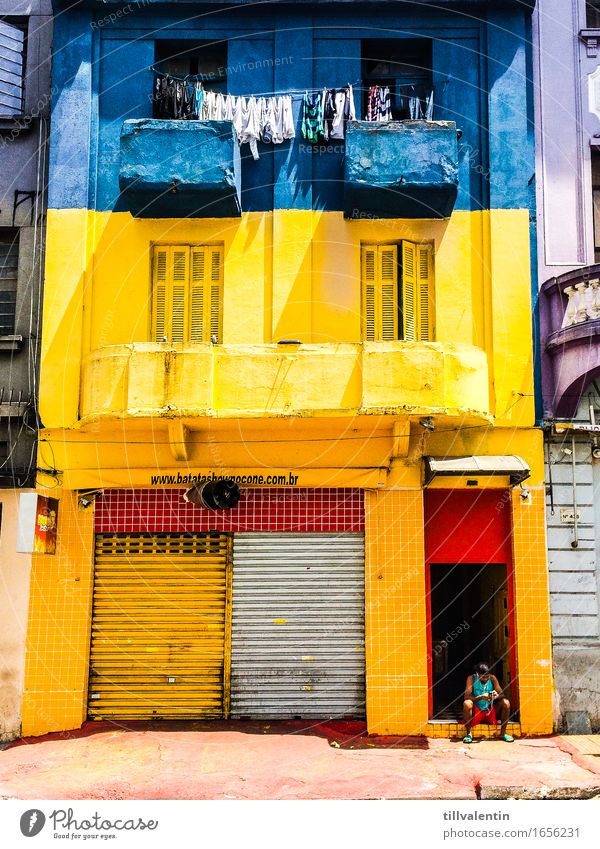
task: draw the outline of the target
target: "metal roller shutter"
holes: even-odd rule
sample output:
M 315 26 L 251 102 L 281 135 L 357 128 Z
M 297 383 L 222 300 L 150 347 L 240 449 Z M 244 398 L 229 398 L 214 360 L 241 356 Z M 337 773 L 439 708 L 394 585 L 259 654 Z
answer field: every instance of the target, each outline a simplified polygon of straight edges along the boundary
M 362 534 L 243 533 L 234 535 L 234 550 L 231 691 L 231 716 L 278 719 L 345 716 L 363 717 L 365 713 L 364 582 L 364 538 Z
M 96 539 L 96 560 L 94 588 L 89 695 L 89 715 L 93 718 L 135 719 L 162 718 L 217 718 L 224 716 L 224 695 L 228 695 L 228 665 L 225 661 L 230 630 L 230 570 L 227 566 L 229 538 L 218 534 L 97 534 Z

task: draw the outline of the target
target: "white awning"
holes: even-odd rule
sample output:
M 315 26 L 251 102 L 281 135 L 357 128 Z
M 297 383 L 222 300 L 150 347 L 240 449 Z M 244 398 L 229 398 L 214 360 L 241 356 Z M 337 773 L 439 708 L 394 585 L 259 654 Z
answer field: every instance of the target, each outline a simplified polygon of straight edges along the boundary
M 531 474 L 529 466 L 519 455 L 475 455 L 466 457 L 452 458 L 437 458 L 429 456 L 424 456 L 425 474 L 425 486 L 429 485 L 436 476 L 464 476 L 468 475 L 479 476 L 496 476 L 500 475 L 509 477 L 511 486 L 515 486 L 528 478 Z

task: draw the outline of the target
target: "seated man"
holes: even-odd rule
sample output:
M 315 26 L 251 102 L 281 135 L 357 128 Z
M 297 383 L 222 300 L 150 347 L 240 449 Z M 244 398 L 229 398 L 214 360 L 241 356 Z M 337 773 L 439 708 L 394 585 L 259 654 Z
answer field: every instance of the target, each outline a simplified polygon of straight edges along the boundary
M 487 664 L 480 662 L 475 666 L 473 675 L 468 676 L 466 684 L 463 707 L 463 717 L 466 733 L 463 743 L 473 743 L 471 732 L 472 726 L 482 723 L 495 725 L 500 721 L 501 725 L 500 738 L 506 742 L 513 742 L 513 737 L 506 732 L 510 709 L 510 702 L 503 694 L 503 690 L 495 676 L 491 674 Z M 500 711 L 500 720 L 496 716 L 496 706 Z

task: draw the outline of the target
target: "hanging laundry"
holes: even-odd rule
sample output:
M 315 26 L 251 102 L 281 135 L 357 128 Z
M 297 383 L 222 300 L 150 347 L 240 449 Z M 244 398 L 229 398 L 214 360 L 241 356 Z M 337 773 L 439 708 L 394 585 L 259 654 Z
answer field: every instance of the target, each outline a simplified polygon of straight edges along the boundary
M 433 121 L 433 91 L 432 91 L 426 101 L 425 120 L 429 121 Z
M 322 140 L 345 139 L 346 124 L 348 120 L 355 120 L 356 116 L 352 86 L 349 85 L 342 89 L 326 89 L 315 95 L 305 92 L 303 102 L 302 132 L 304 138 L 312 143 L 317 143 Z
M 383 87 L 379 86 L 370 86 L 368 95 L 366 121 L 371 122 L 386 123 L 392 120 L 390 90 L 388 86 Z
M 341 91 L 336 91 L 334 94 L 335 114 L 333 119 L 330 137 L 334 139 L 345 139 L 345 134 L 346 124 L 348 120 L 356 120 L 356 117 L 352 87 L 348 86 Z
M 335 90 L 329 90 L 324 88 L 322 95 L 323 127 L 323 136 L 326 142 L 329 140 L 333 127 L 333 122 L 336 114 L 335 99 L 334 101 Z
M 245 108 L 241 112 L 241 130 L 238 134 L 238 140 L 241 145 L 245 143 L 249 144 L 252 155 L 255 160 L 259 159 L 257 143 L 260 139 L 261 133 L 259 106 L 255 98 L 251 96 L 246 103 Z
M 177 80 L 166 75 L 157 75 L 154 82 L 153 95 L 156 116 L 160 118 L 212 121 L 232 121 L 239 144 L 249 144 L 253 159 L 259 159 L 257 144 L 259 140 L 265 143 L 280 144 L 284 141 L 295 137 L 292 97 L 288 95 L 255 98 L 240 96 L 205 90 L 200 80 Z
M 314 96 L 305 91 L 303 102 L 302 133 L 303 138 L 312 143 L 317 143 L 324 134 L 323 118 L 322 99 L 321 95 Z
M 281 106 L 281 134 L 284 140 L 289 140 L 295 138 L 295 128 L 293 114 L 292 97 L 289 95 L 283 95 L 279 99 Z

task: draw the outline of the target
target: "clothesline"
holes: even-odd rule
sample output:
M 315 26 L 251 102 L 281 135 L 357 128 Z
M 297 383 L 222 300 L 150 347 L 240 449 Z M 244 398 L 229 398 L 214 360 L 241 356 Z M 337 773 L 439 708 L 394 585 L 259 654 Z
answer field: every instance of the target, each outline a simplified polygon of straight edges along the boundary
M 301 88 L 295 88 L 281 89 L 278 91 L 267 91 L 253 95 L 245 94 L 244 97 L 280 97 L 287 94 L 300 98 L 304 96 L 306 92 L 313 94 L 323 91 L 324 88 L 331 89 L 342 89 L 351 86 L 359 91 L 367 91 L 375 84 L 362 80 L 356 80 L 353 82 L 348 82 L 340 86 L 312 86 Z M 210 74 L 189 74 L 184 77 L 179 77 L 166 71 L 161 71 L 154 65 L 150 65 L 148 70 L 160 77 L 169 77 L 169 79 L 182 83 L 191 83 L 196 82 L 213 84 L 218 81 L 215 79 L 210 79 Z M 400 83 L 397 88 L 408 88 L 415 92 L 417 85 L 414 83 Z

